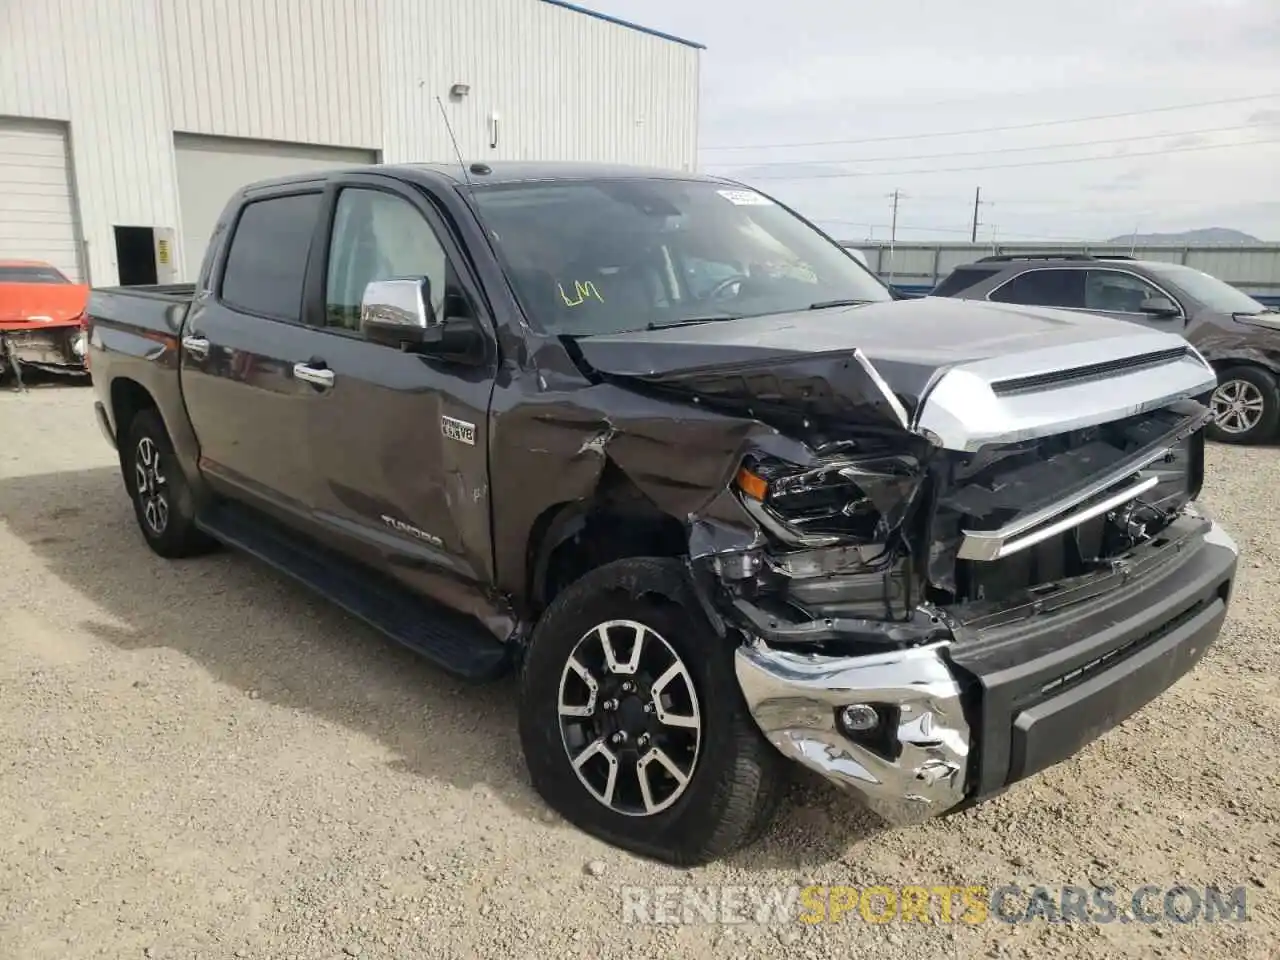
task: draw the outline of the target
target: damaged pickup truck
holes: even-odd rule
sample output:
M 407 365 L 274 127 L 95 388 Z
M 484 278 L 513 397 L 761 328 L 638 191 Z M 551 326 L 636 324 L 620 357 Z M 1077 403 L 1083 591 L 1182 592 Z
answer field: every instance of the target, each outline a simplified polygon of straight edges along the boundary
M 814 770 L 896 825 L 956 811 L 1068 757 L 1190 671 L 1222 629 L 1238 560 L 1232 539 L 1197 509 L 1214 372 L 1184 338 L 1089 314 L 942 299 L 899 301 L 840 246 L 783 205 L 735 182 L 691 174 L 568 164 L 382 166 L 312 174 L 245 187 L 225 208 L 193 287 L 97 289 L 90 300 L 89 344 L 100 423 L 118 458 L 143 537 L 160 556 L 181 557 L 224 543 L 255 554 L 456 675 L 480 681 L 518 670 L 520 739 L 534 788 L 572 823 L 616 845 L 673 863 L 704 863 L 751 841 L 767 827 L 784 785 L 785 757 Z

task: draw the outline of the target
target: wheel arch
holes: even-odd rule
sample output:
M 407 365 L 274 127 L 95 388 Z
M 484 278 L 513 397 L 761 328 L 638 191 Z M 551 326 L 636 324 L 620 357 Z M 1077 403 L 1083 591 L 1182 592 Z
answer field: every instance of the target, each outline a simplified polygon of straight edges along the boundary
M 1251 351 L 1211 352 L 1201 351 L 1208 362 L 1219 375 L 1226 370 L 1239 367 L 1251 367 L 1262 370 L 1274 377 L 1280 377 L 1280 357 L 1273 357 L 1261 351 Z
M 139 411 L 150 408 L 159 412 L 159 406 L 154 396 L 143 384 L 129 377 L 120 376 L 112 379 L 109 390 L 109 409 L 114 429 L 118 437 L 126 431 L 129 423 Z
M 686 525 L 654 504 L 619 469 L 606 469 L 591 498 L 554 504 L 541 513 L 530 530 L 526 568 L 528 572 L 527 595 L 533 613 L 540 613 L 560 591 L 590 570 L 616 560 L 638 557 L 681 557 L 689 552 Z

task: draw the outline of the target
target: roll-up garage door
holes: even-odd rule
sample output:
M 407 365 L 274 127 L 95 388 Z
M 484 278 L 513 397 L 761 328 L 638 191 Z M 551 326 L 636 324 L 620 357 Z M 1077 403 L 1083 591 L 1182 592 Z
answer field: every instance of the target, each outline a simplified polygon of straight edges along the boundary
M 0 259 L 36 260 L 51 263 L 74 282 L 81 282 L 80 235 L 71 176 L 65 126 L 56 123 L 0 118 Z
M 210 236 L 227 201 L 233 193 L 248 183 L 313 170 L 336 169 L 377 162 L 375 151 L 182 134 L 174 134 L 182 221 L 184 281 L 196 280 Z

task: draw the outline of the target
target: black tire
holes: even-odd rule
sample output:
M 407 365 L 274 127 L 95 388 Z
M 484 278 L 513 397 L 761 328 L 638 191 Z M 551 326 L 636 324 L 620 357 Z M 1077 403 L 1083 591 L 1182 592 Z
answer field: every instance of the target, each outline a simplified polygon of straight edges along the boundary
M 1211 406 L 1225 416 L 1208 428 L 1207 435 L 1210 439 L 1227 444 L 1253 444 L 1273 439 L 1280 427 L 1280 389 L 1274 376 L 1262 368 L 1250 366 L 1237 366 L 1221 369 L 1218 374 L 1218 385 L 1212 396 Z M 1261 411 L 1241 405 L 1242 399 L 1254 404 L 1261 400 Z
M 589 573 L 559 593 L 534 630 L 522 669 L 519 721 L 521 743 L 534 788 L 550 806 L 578 828 L 615 846 L 670 864 L 688 866 L 707 863 L 755 841 L 771 824 L 788 783 L 786 761 L 764 738 L 749 713 L 735 677 L 732 644 L 719 638 L 707 621 L 680 561 L 640 557 L 613 562 Z M 636 621 L 665 643 L 646 642 L 645 657 L 672 654 L 683 664 L 697 698 L 692 716 L 700 716 L 697 748 L 686 785 L 661 812 L 629 814 L 605 805 L 581 780 L 569 756 L 568 736 L 561 728 L 561 683 L 571 655 L 582 652 L 598 626 L 613 621 Z M 617 790 L 623 795 L 624 774 L 636 781 L 635 764 L 620 758 Z M 652 744 L 666 748 L 664 737 L 672 732 L 659 721 L 647 720 L 661 728 Z M 600 690 L 621 680 L 606 670 L 601 673 Z M 643 692 L 647 687 L 645 664 L 634 675 Z M 653 704 L 652 698 L 627 695 L 626 699 Z M 618 750 L 638 749 L 644 737 Z M 623 704 L 614 716 L 620 718 L 632 704 Z M 595 721 L 568 721 L 591 726 Z
M 136 413 L 121 432 L 124 439 L 120 452 L 125 485 L 133 505 L 139 527 L 149 547 L 158 555 L 168 558 L 180 558 L 206 553 L 215 548 L 217 543 L 196 528 L 194 502 L 190 487 L 176 459 L 171 441 L 159 415 L 154 409 L 142 409 Z M 142 475 L 150 473 L 144 488 Z

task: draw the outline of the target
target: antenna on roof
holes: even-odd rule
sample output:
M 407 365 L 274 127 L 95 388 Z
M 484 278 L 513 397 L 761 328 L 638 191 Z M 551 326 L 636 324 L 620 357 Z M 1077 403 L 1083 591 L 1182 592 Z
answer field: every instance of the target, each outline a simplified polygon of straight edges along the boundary
M 446 130 L 449 135 L 455 154 L 458 163 L 462 170 L 464 179 L 469 187 L 473 186 L 462 154 L 441 98 L 437 95 L 435 99 L 443 120 Z
M 455 153 L 455 157 L 462 171 L 463 178 L 468 188 L 469 200 L 469 205 L 480 224 L 482 231 L 489 236 L 490 242 L 497 239 L 497 233 L 491 231 L 485 223 L 474 196 L 474 184 L 448 117 L 445 107 L 441 99 L 438 95 L 434 98 L 438 107 Z M 491 171 L 487 164 L 476 163 L 472 167 L 477 174 L 486 174 Z

